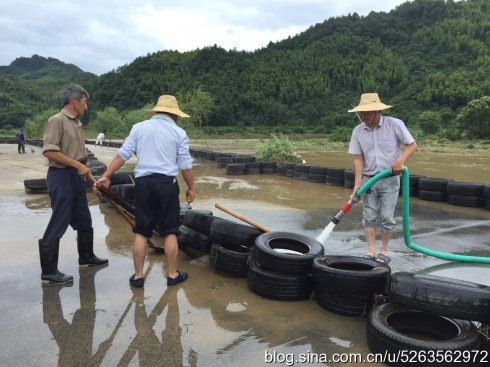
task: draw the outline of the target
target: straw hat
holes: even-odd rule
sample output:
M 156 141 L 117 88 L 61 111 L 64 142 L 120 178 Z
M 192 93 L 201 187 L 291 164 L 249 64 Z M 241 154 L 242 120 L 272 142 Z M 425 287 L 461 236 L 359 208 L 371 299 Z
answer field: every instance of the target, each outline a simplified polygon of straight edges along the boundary
M 169 95 L 160 96 L 156 105 L 153 109 L 148 109 L 145 111 L 153 115 L 158 112 L 166 112 L 174 114 L 181 117 L 191 117 L 180 110 L 175 96 Z
M 377 93 L 365 93 L 361 95 L 360 104 L 347 112 L 362 112 L 375 111 L 379 111 L 393 107 L 393 106 L 385 104 L 381 102 Z

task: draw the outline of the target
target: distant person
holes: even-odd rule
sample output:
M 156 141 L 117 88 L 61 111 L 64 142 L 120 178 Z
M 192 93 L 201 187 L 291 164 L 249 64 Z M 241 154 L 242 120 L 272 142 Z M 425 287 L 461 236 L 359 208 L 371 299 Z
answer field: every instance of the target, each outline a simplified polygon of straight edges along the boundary
M 144 287 L 144 276 L 143 272 L 147 240 L 152 237 L 154 226 L 158 225 L 159 233 L 163 238 L 163 244 L 165 255 L 167 259 L 167 285 L 174 285 L 184 281 L 188 278 L 187 273 L 177 271 L 178 245 L 176 236 L 179 232 L 179 218 L 180 214 L 179 189 L 176 177 L 180 170 L 187 185 L 186 199 L 189 204 L 193 201 L 195 195 L 191 156 L 189 150 L 189 139 L 185 131 L 176 125 L 177 119 L 190 117 L 180 110 L 176 98 L 170 95 L 162 95 L 153 109 L 147 111 L 153 116 L 149 119 L 134 125 L 130 133 L 103 175 L 95 184 L 109 188 L 111 175 L 121 168 L 127 160 L 137 153 L 138 161 L 135 170 L 135 202 L 136 212 L 135 216 L 133 256 L 135 270 L 135 274 L 130 277 L 130 284 L 135 287 Z
M 18 153 L 25 153 L 25 137 L 23 132 L 23 128 L 20 128 L 17 133 L 16 136 L 18 144 Z
M 377 93 L 366 93 L 361 95 L 359 105 L 348 111 L 357 113 L 361 123 L 353 129 L 348 151 L 353 157 L 353 163 L 355 175 L 355 184 L 352 192 L 353 196 L 361 186 L 372 177 L 382 171 L 389 168 L 397 176 L 386 177 L 374 184 L 363 197 L 363 226 L 368 245 L 366 257 L 373 258 L 380 262 L 389 263 L 391 259 L 388 253 L 388 247 L 391 236 L 395 229 L 396 222 L 394 218 L 394 212 L 399 194 L 400 180 L 398 175 L 402 173 L 405 162 L 416 150 L 417 144 L 402 120 L 391 117 L 381 115 L 381 111 L 392 107 L 381 102 Z M 382 243 L 378 254 L 376 255 L 376 225 L 380 224 L 381 239 Z M 401 147 L 402 143 L 406 146 L 401 154 Z
M 60 112 L 49 118 L 44 128 L 43 141 L 43 154 L 49 159 L 49 166 L 47 176 L 47 186 L 51 201 L 52 215 L 42 239 L 39 240 L 39 249 L 42 272 L 41 278 L 44 283 L 65 283 L 73 281 L 73 277 L 59 272 L 58 268 L 59 242 L 69 225 L 77 232 L 77 244 L 79 256 L 78 262 L 80 266 L 102 265 L 108 263 L 108 259 L 101 259 L 94 255 L 93 248 L 93 235 L 92 220 L 88 205 L 85 189 L 84 179 L 94 182 L 94 179 L 87 165 L 87 155 L 82 128 L 82 124 L 77 117 L 82 116 L 87 108 L 87 100 L 89 96 L 86 90 L 77 85 L 72 84 L 63 92 L 63 99 L 64 107 Z
M 105 136 L 104 132 L 100 132 L 97 137 L 95 142 L 95 146 L 99 145 L 103 146 L 105 140 Z

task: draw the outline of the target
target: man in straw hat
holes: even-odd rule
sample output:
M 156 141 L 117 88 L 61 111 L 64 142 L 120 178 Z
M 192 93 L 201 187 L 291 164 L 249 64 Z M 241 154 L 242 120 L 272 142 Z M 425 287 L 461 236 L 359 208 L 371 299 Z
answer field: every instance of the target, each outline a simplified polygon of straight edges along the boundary
M 143 272 L 147 241 L 152 235 L 155 225 L 159 226 L 159 233 L 163 238 L 163 244 L 167 263 L 167 285 L 174 285 L 184 281 L 188 278 L 187 273 L 177 271 L 178 245 L 176 236 L 179 232 L 179 218 L 180 214 L 179 189 L 176 177 L 180 170 L 187 185 L 186 196 L 187 203 L 191 203 L 195 197 L 191 158 L 189 150 L 189 139 L 185 131 L 176 125 L 178 118 L 190 117 L 180 110 L 176 98 L 170 95 L 162 95 L 154 108 L 146 111 L 153 117 L 134 125 L 130 133 L 103 175 L 94 185 L 109 188 L 111 175 L 124 165 L 133 154 L 137 154 L 138 161 L 134 171 L 135 175 L 135 204 L 136 208 L 134 232 L 135 236 L 133 250 L 133 255 L 135 274 L 130 277 L 130 284 L 138 288 L 144 286 L 144 276 Z
M 389 168 L 395 176 L 387 177 L 375 183 L 363 198 L 363 224 L 368 245 L 367 256 L 381 262 L 389 263 L 391 259 L 388 255 L 388 246 L 391 235 L 395 230 L 396 222 L 394 218 L 394 213 L 399 193 L 400 181 L 398 175 L 402 172 L 404 163 L 416 150 L 417 144 L 402 120 L 391 117 L 381 115 L 381 111 L 392 107 L 381 102 L 377 93 L 366 93 L 361 95 L 360 104 L 347 112 L 356 112 L 361 123 L 354 128 L 349 145 L 349 152 L 353 157 L 353 163 L 355 174 L 355 182 L 353 194 L 368 180 L 379 172 Z M 381 247 L 376 257 L 376 233 L 375 228 L 379 220 L 381 239 Z M 407 145 L 401 154 L 401 144 Z

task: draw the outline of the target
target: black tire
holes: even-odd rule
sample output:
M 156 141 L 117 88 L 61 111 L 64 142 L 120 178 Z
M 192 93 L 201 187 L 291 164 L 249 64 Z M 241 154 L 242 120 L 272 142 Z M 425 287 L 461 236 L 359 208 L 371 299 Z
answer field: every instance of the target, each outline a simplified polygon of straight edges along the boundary
M 232 250 L 236 250 L 240 247 L 252 247 L 257 237 L 262 234 L 262 231 L 254 227 L 248 225 L 242 224 L 217 217 L 215 217 L 210 227 L 209 235 L 212 241 L 220 244 L 224 247 Z
M 351 295 L 361 295 L 388 294 L 389 285 L 391 270 L 389 266 L 368 258 L 353 256 L 334 256 L 326 255 L 315 258 L 313 262 L 312 273 L 316 291 L 337 293 L 340 292 Z
M 436 191 L 424 190 L 419 188 L 418 193 L 418 198 L 425 200 L 431 201 L 446 202 L 447 200 L 447 194 L 446 192 Z
M 451 181 L 452 180 L 442 178 L 422 177 L 418 180 L 419 189 L 433 191 L 446 192 L 447 183 Z
M 135 184 L 118 184 L 120 185 L 115 185 L 111 186 L 111 191 L 115 193 L 122 199 L 127 202 L 132 206 L 134 206 L 135 202 Z
M 311 272 L 313 261 L 316 257 L 322 255 L 324 250 L 322 244 L 315 239 L 300 234 L 287 232 L 269 232 L 260 235 L 255 240 L 253 255 L 261 268 L 286 274 L 306 274 Z M 285 251 L 282 252 L 276 251 L 280 249 Z
M 330 167 L 328 168 L 327 177 L 328 177 L 334 178 L 332 177 L 340 178 L 344 179 L 345 170 L 347 169 L 343 168 L 330 168 Z
M 209 236 L 210 229 L 212 223 L 215 218 L 213 215 L 212 211 L 206 210 L 187 210 L 184 215 L 183 222 L 184 225 L 189 228 Z
M 294 172 L 299 172 L 308 174 L 311 167 L 310 165 L 300 164 L 295 164 L 294 170 L 296 171 Z
M 355 180 L 355 172 L 351 169 L 346 169 L 344 172 L 344 181 L 350 181 L 354 182 Z
M 216 243 L 211 246 L 209 257 L 209 262 L 213 268 L 214 267 L 226 273 L 234 276 L 243 277 L 247 277 L 248 266 L 247 264 L 250 253 L 250 249 L 245 247 L 241 247 L 236 250 L 230 250 Z
M 416 274 L 408 272 L 399 272 L 392 275 L 390 289 L 390 301 L 397 302 L 419 310 L 430 312 L 443 316 L 466 320 L 486 322 L 490 323 L 490 287 L 483 285 L 470 282 L 427 274 Z
M 111 176 L 110 181 L 111 186 L 122 184 L 125 184 L 134 183 L 134 181 L 135 177 L 133 172 L 126 172 L 118 171 Z
M 484 208 L 488 209 L 489 211 L 490 209 L 490 198 L 485 198 L 484 201 L 484 205 L 483 203 Z
M 193 257 L 209 253 L 210 249 L 212 245 L 212 240 L 206 235 L 193 230 L 183 225 L 179 226 L 179 235 L 177 236 L 179 247 L 183 251 Z
M 490 185 L 485 185 L 484 188 L 483 192 L 483 196 L 487 199 L 490 199 Z
M 372 309 L 368 317 L 367 330 L 367 340 L 369 348 L 372 353 L 379 353 L 383 355 L 390 354 L 390 361 L 394 361 L 403 352 L 407 358 L 414 357 L 411 361 L 404 361 L 401 357 L 395 362 L 386 362 L 390 366 L 400 367 L 411 366 L 423 367 L 430 366 L 460 366 L 461 361 L 452 363 L 446 357 L 442 363 L 432 362 L 428 364 L 428 359 L 419 358 L 423 356 L 428 358 L 431 354 L 426 352 L 439 353 L 444 355 L 444 351 L 451 351 L 458 352 L 466 350 L 477 350 L 482 342 L 475 327 L 470 321 L 451 319 L 425 312 L 416 310 L 406 306 L 393 303 L 386 303 Z M 456 354 L 450 353 L 451 357 L 456 358 Z
M 458 206 L 469 207 L 482 207 L 484 203 L 483 198 L 482 196 L 468 196 L 456 195 L 448 194 L 447 200 L 450 204 Z
M 260 268 L 256 262 L 252 260 L 249 264 L 249 267 L 247 277 L 249 287 L 252 292 L 261 296 L 271 299 L 287 301 L 309 299 L 313 289 L 312 280 L 310 275 L 288 275 L 276 272 L 270 271 Z
M 43 179 L 28 179 L 24 180 L 24 185 L 26 194 L 27 193 L 47 193 L 47 182 L 46 178 L 41 178 Z
M 245 172 L 245 164 L 243 163 L 231 163 L 233 164 L 228 164 L 226 165 L 226 169 L 225 171 L 227 175 L 243 175 Z
M 468 196 L 479 197 L 483 196 L 484 190 L 484 185 L 479 183 L 465 182 L 448 182 L 446 187 L 448 194 L 462 196 Z
M 223 156 L 217 156 L 215 160 L 217 163 L 217 167 L 222 168 L 224 168 L 227 164 L 232 163 L 233 163 L 233 157 Z
M 308 181 L 316 183 L 325 183 L 326 179 L 326 176 L 321 174 L 316 174 L 310 173 L 308 176 Z
M 370 310 L 373 308 L 373 296 L 351 294 L 347 296 L 342 293 L 336 293 L 318 292 L 315 287 L 315 297 L 318 304 L 323 308 L 331 312 L 345 316 L 354 317 L 364 317 L 369 314 Z
M 242 163 L 255 162 L 256 160 L 257 159 L 253 156 L 237 156 L 233 158 L 233 162 L 236 163 Z
M 326 176 L 327 174 L 328 169 L 327 167 L 319 166 L 311 166 L 309 171 L 310 175 L 312 174 Z
M 288 168 L 288 163 L 284 162 L 276 162 L 276 169 L 275 174 L 280 175 L 286 175 L 286 172 Z
M 334 177 L 326 176 L 326 178 L 325 182 L 328 184 L 339 186 L 344 186 L 344 178 L 342 177 Z

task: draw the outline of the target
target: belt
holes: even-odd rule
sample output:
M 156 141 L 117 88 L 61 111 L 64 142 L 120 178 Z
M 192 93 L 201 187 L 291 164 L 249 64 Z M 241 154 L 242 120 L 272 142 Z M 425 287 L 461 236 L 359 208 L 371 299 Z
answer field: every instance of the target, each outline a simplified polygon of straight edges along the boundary
M 377 174 L 373 175 L 369 175 L 363 174 L 362 176 L 364 177 L 371 178 L 375 176 Z

